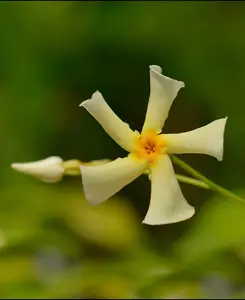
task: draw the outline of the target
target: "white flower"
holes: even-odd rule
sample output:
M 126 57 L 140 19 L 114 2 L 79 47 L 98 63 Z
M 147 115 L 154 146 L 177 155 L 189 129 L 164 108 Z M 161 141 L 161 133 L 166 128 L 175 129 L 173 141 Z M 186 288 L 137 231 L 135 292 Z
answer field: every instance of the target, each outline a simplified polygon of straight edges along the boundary
M 150 66 L 150 96 L 144 125 L 141 133 L 131 130 L 128 124 L 123 122 L 111 109 L 98 91 L 93 94 L 91 99 L 82 102 L 80 106 L 84 107 L 101 125 L 108 134 L 122 147 L 130 153 L 126 158 L 119 158 L 103 165 L 95 166 L 80 166 L 84 190 L 87 200 L 94 204 L 98 204 L 109 198 L 138 177 L 148 168 L 151 173 L 151 197 L 148 211 L 143 222 L 150 225 L 154 225 L 172 223 L 183 221 L 192 217 L 195 211 L 193 207 L 188 204 L 182 193 L 176 178 L 172 163 L 167 153 L 193 153 L 204 154 L 216 157 L 218 160 L 222 160 L 223 152 L 223 138 L 225 126 L 227 118 L 219 119 L 203 127 L 187 132 L 176 134 L 161 134 L 163 126 L 167 118 L 171 106 L 180 88 L 184 87 L 184 83 L 165 76 L 161 74 L 162 70 L 159 66 Z
M 62 158 L 56 156 L 52 156 L 45 159 L 33 162 L 21 163 L 14 163 L 10 166 L 14 169 L 18 171 L 32 176 L 38 178 L 38 179 L 47 183 L 54 183 L 59 181 L 62 180 L 64 173 L 64 167 Z

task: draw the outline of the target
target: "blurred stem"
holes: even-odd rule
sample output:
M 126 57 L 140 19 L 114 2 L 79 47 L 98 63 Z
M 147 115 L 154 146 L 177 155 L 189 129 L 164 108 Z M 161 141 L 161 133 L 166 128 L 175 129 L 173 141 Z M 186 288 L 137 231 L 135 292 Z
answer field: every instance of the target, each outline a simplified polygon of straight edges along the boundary
M 245 200 L 242 198 L 234 194 L 228 190 L 220 186 L 209 179 L 207 178 L 196 170 L 183 161 L 177 157 L 173 155 L 171 155 L 172 162 L 180 167 L 196 178 L 200 180 L 204 183 L 209 186 L 209 188 L 213 190 L 226 197 L 229 197 L 235 200 L 237 200 L 244 203 L 245 205 Z

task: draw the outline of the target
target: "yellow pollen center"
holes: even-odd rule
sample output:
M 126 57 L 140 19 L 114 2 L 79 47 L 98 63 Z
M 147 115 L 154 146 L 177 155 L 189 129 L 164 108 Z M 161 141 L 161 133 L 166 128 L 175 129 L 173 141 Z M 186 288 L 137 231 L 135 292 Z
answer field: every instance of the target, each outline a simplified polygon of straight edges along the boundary
M 133 152 L 138 158 L 143 159 L 147 159 L 150 164 L 154 163 L 154 162 L 159 155 L 164 153 L 166 151 L 164 151 L 167 145 L 166 141 L 163 139 L 163 135 L 157 135 L 154 130 L 150 130 L 146 132 L 145 132 L 136 140 L 135 149 Z

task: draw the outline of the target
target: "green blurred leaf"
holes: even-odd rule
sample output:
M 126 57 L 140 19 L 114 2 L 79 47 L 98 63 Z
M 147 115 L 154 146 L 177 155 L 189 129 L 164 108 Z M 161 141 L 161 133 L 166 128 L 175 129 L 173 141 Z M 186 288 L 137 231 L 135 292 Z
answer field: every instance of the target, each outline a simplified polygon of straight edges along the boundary
M 141 236 L 140 227 L 141 223 L 134 211 L 125 200 L 114 197 L 106 202 L 98 206 L 94 206 L 88 203 L 84 198 L 82 194 L 76 194 L 76 196 L 70 196 L 69 202 L 65 208 L 66 220 L 70 227 L 84 238 L 90 242 L 116 250 L 124 250 L 130 247 L 131 249 L 138 245 Z
M 176 246 L 176 251 L 180 254 L 182 258 L 188 261 L 199 260 L 204 258 L 218 251 L 229 249 L 245 242 L 245 208 L 244 204 L 231 200 L 216 197 L 203 206 L 199 216 L 193 224 L 193 227 L 189 229 L 189 230 Z
M 1 259 L 0 260 L 0 268 L 2 271 L 0 274 L 0 286 L 4 286 L 6 284 L 10 284 L 17 283 L 20 281 L 33 279 L 37 278 L 37 274 L 35 274 L 35 272 L 33 260 L 29 255 L 21 256 L 15 255 L 11 255 L 7 257 L 6 256 Z

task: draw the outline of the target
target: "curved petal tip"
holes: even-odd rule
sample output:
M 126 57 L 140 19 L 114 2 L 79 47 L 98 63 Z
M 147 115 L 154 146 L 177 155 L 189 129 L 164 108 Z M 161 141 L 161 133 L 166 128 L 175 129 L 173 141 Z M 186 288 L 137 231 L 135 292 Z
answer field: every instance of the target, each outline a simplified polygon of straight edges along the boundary
M 156 65 L 150 65 L 149 67 L 152 71 L 162 74 L 162 68 L 160 66 Z
M 185 87 L 185 83 L 181 81 L 174 79 L 171 78 L 162 74 L 162 68 L 160 66 L 156 65 L 150 65 L 149 67 L 151 71 L 158 75 L 163 77 L 169 80 L 171 80 L 177 83 L 178 85 L 178 87 L 179 89 Z
M 90 99 L 85 100 L 78 106 L 81 107 L 83 106 L 84 108 L 84 104 L 85 104 L 89 101 L 93 100 L 96 96 L 97 99 L 98 97 L 102 98 L 103 101 L 103 97 L 101 93 L 97 90 L 92 94 L 92 95 Z
M 227 121 L 228 117 L 224 117 L 226 118 L 220 119 L 220 151 L 216 152 L 218 153 L 216 157 L 218 161 L 222 161 L 223 159 L 223 155 L 224 149 L 223 151 L 224 145 L 224 134 Z
M 143 224 L 152 225 L 163 225 L 181 222 L 190 219 L 195 213 L 195 208 L 188 204 L 186 204 L 185 207 L 183 207 L 178 211 L 175 213 L 169 215 L 164 216 L 163 214 L 162 218 L 155 218 L 152 216 L 151 218 L 146 216 L 146 217 L 142 222 Z

